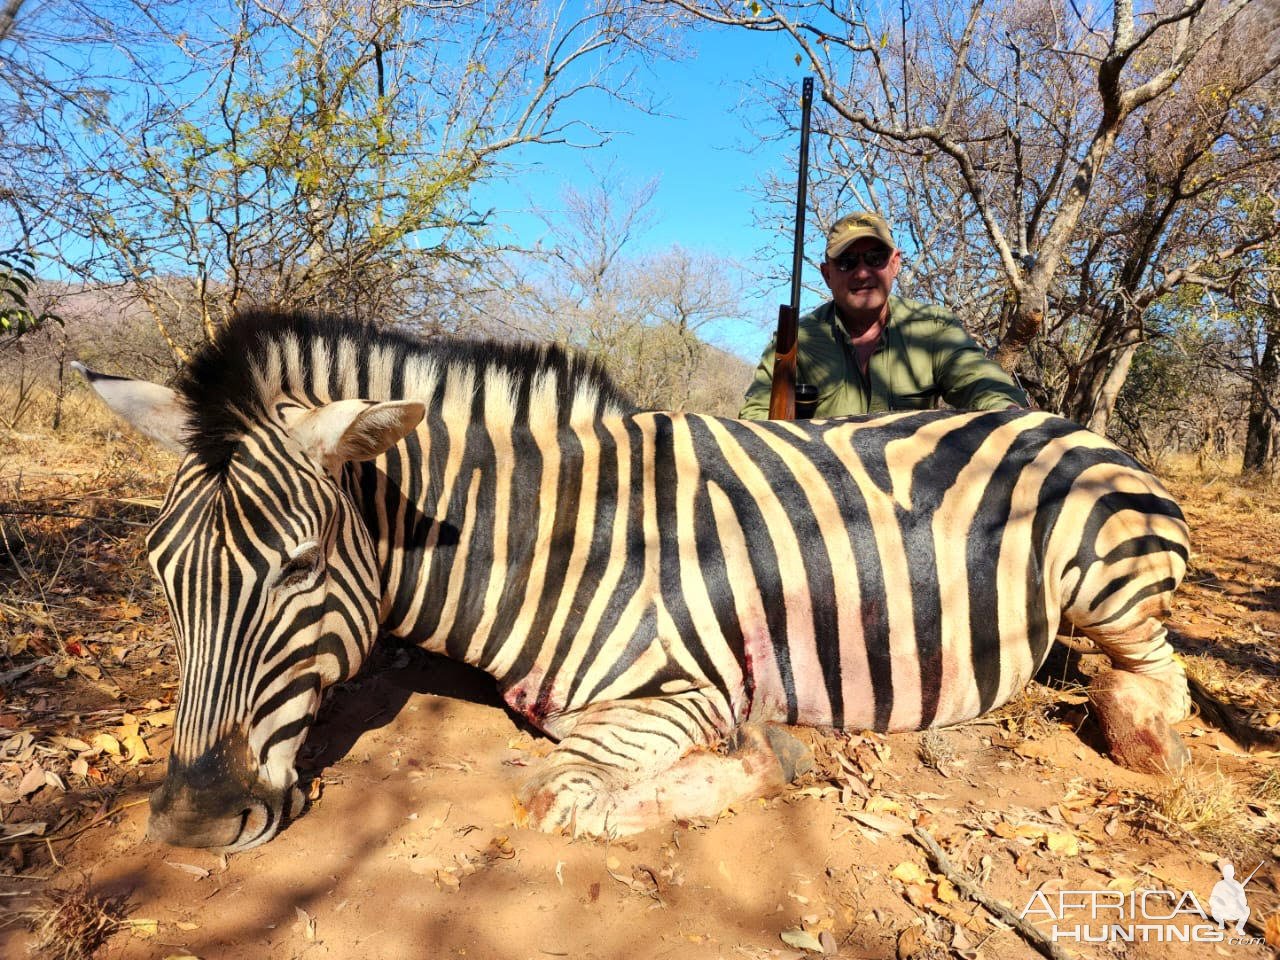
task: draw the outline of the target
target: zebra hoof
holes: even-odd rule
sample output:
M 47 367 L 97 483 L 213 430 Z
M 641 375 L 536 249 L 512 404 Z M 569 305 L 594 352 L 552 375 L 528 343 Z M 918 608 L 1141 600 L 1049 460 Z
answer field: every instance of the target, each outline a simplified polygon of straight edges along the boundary
M 736 727 L 731 733 L 726 743 L 728 757 L 754 761 L 753 768 L 762 778 L 757 792 L 768 792 L 783 789 L 799 777 L 813 769 L 814 763 L 812 751 L 782 724 L 751 722 Z
M 1155 678 L 1114 670 L 1097 678 L 1090 687 L 1089 694 L 1097 712 L 1110 754 L 1117 763 L 1136 772 L 1154 775 L 1166 775 L 1178 773 L 1190 760 L 1189 751 L 1169 722 L 1168 716 L 1177 712 L 1175 707 L 1166 701 L 1171 699 L 1169 686 Z
M 781 726 L 771 724 L 766 726 L 765 731 L 769 746 L 777 759 L 788 784 L 814 769 L 814 760 L 812 752 L 803 742 Z

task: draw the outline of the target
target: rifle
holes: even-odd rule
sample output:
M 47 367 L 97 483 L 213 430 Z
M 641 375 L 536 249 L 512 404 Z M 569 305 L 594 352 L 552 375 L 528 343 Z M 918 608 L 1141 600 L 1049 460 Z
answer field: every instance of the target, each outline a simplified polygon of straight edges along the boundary
M 808 143 L 813 89 L 813 77 L 805 77 L 802 86 L 802 109 L 800 151 L 790 302 L 779 306 L 777 334 L 775 340 L 775 355 L 769 411 L 769 420 L 796 419 L 796 372 L 799 306 L 803 260 L 804 228 L 807 194 Z

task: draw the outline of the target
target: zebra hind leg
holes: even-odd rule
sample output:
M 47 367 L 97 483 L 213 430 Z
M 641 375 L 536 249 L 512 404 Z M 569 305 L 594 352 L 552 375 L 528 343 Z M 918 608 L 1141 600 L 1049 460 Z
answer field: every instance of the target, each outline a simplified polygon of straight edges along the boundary
M 782 730 L 755 725 L 738 729 L 734 747 L 727 754 L 713 753 L 707 747 L 720 736 L 714 732 L 696 740 L 689 733 L 689 713 L 662 699 L 596 705 L 589 708 L 547 758 L 542 769 L 523 786 L 518 797 L 519 821 L 538 830 L 605 837 L 630 835 L 678 819 L 715 816 L 734 801 L 778 791 L 808 767 L 805 748 Z
M 1158 615 L 1167 611 L 1167 600 L 1163 597 L 1152 597 L 1134 607 L 1126 617 L 1100 624 L 1076 624 L 1112 661 L 1112 669 L 1096 677 L 1088 690 L 1112 757 L 1123 766 L 1147 774 L 1178 773 L 1190 758 L 1186 747 L 1172 725 L 1189 716 L 1191 703 L 1185 671 L 1167 640 L 1167 633 Z

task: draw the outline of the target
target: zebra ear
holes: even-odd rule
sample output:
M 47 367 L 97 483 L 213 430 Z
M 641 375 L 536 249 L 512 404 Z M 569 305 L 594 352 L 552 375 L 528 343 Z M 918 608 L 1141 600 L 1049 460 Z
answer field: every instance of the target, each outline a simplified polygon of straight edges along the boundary
M 188 448 L 185 439 L 188 423 L 188 411 L 178 394 L 169 388 L 148 381 L 107 375 L 92 370 L 77 360 L 70 364 L 89 384 L 115 414 L 147 437 L 173 452 L 186 454 Z
M 329 469 L 336 469 L 346 462 L 373 459 L 398 443 L 414 430 L 425 414 L 425 404 L 416 400 L 376 402 L 355 399 L 336 401 L 301 414 L 289 424 L 290 431 L 308 452 Z

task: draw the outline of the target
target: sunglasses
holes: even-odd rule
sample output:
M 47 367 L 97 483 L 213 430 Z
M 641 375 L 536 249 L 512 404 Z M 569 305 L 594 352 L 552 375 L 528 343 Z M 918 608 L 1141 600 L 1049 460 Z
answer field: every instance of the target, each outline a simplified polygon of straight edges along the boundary
M 880 270 L 886 266 L 892 255 L 892 251 L 884 247 L 875 247 L 860 252 L 853 252 L 846 254 L 831 262 L 835 269 L 841 273 L 849 273 L 857 269 L 860 264 L 865 264 L 869 269 Z

